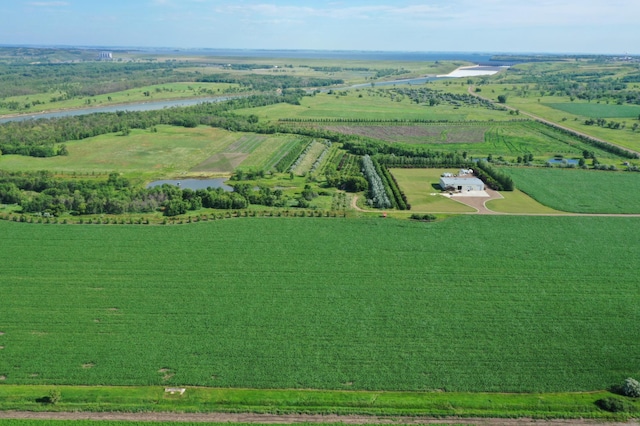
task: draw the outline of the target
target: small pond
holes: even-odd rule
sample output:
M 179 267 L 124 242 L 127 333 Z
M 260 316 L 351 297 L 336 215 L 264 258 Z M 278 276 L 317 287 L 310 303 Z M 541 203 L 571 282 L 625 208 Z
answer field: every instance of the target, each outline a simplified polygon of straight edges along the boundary
M 147 185 L 147 188 L 168 184 L 180 187 L 181 188 L 186 188 L 194 190 L 201 189 L 206 189 L 207 187 L 216 188 L 221 188 L 232 193 L 233 188 L 225 183 L 229 178 L 217 178 L 215 179 L 193 179 L 171 180 L 160 180 L 152 182 Z
M 565 159 L 557 158 L 553 158 L 548 160 L 547 159 L 547 163 L 554 164 L 572 164 L 577 165 L 579 164 L 579 160 L 575 159 Z

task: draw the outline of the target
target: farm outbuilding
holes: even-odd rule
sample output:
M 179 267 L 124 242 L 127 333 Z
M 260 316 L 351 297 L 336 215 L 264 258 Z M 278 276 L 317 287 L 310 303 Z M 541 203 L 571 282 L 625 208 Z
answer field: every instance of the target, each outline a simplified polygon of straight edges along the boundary
M 479 191 L 483 191 L 485 188 L 484 183 L 480 179 L 473 177 L 440 177 L 440 187 L 444 190 L 454 191 L 458 192 Z

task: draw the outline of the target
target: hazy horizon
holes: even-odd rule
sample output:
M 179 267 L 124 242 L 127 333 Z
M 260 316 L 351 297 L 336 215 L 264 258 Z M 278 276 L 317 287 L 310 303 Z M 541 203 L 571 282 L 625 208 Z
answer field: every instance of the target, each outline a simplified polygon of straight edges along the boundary
M 240 0 L 234 2 L 215 0 L 112 0 L 108 2 L 88 0 L 40 1 L 20 0 L 16 1 L 0 0 L 4 3 L 0 23 L 0 39 L 3 45 L 109 47 L 136 48 L 282 50 L 421 52 L 468 52 L 623 55 L 640 53 L 640 33 L 637 29 L 637 18 L 640 14 L 640 2 L 633 0 L 565 0 L 562 4 L 549 0 L 530 1 L 526 0 L 354 0 L 350 1 Z

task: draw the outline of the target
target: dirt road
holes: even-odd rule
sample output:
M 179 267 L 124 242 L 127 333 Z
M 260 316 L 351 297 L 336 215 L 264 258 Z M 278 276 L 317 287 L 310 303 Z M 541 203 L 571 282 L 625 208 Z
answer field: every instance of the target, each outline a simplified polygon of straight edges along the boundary
M 638 421 L 608 423 L 603 421 L 578 419 L 566 420 L 538 420 L 528 419 L 468 418 L 392 417 L 319 415 L 293 414 L 289 415 L 238 413 L 153 413 L 85 412 L 38 412 L 0 411 L 0 419 L 72 420 L 138 421 L 173 422 L 205 422 L 238 423 L 283 424 L 302 423 L 342 423 L 346 425 L 384 424 L 393 425 L 427 425 L 431 424 L 452 425 L 456 424 L 475 425 L 493 425 L 514 426 L 533 425 L 556 426 L 568 425 L 573 426 L 592 426 L 599 425 L 628 426 L 639 425 Z

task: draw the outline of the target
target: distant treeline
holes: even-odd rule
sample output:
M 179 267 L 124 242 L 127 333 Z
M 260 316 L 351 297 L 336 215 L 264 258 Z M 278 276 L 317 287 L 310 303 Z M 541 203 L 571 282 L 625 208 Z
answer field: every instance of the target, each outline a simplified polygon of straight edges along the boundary
M 0 64 L 0 99 L 5 97 L 60 92 L 64 93 L 66 98 L 72 98 L 80 96 L 90 96 L 116 92 L 151 85 L 182 81 L 194 81 L 202 74 L 194 72 L 185 72 L 182 68 L 193 65 L 172 62 L 150 63 L 82 62 L 84 63 L 50 64 Z
M 322 87 L 343 84 L 345 80 L 339 79 L 332 79 L 312 77 L 304 77 L 288 75 L 266 75 L 250 74 L 244 75 L 222 74 L 213 74 L 202 77 L 196 78 L 196 82 L 220 83 L 229 83 L 238 84 L 245 88 L 257 91 L 267 91 L 279 89 L 304 88 Z
M 292 88 L 323 87 L 345 83 L 340 79 L 316 78 L 282 75 L 268 75 L 250 74 L 242 75 L 223 73 L 204 75 L 201 71 L 193 70 L 193 64 L 167 61 L 158 63 L 114 62 L 94 62 L 47 64 L 0 64 L 0 103 L 4 103 L 6 108 L 14 104 L 2 99 L 14 96 L 25 96 L 46 93 L 51 93 L 50 102 L 111 93 L 147 86 L 177 82 L 215 82 L 239 84 L 244 90 L 263 91 Z M 232 69 L 256 69 L 251 65 L 235 65 Z
M 628 89 L 626 84 L 640 81 L 640 74 L 636 71 L 620 78 L 615 72 L 602 70 L 586 71 L 585 70 L 559 73 L 553 70 L 545 71 L 538 73 L 533 73 L 515 68 L 510 68 L 507 75 L 509 82 L 523 84 L 523 86 L 512 88 L 518 96 L 568 96 L 573 99 L 579 99 L 589 101 L 595 100 L 610 101 L 620 104 L 626 103 L 640 106 L 640 92 Z

